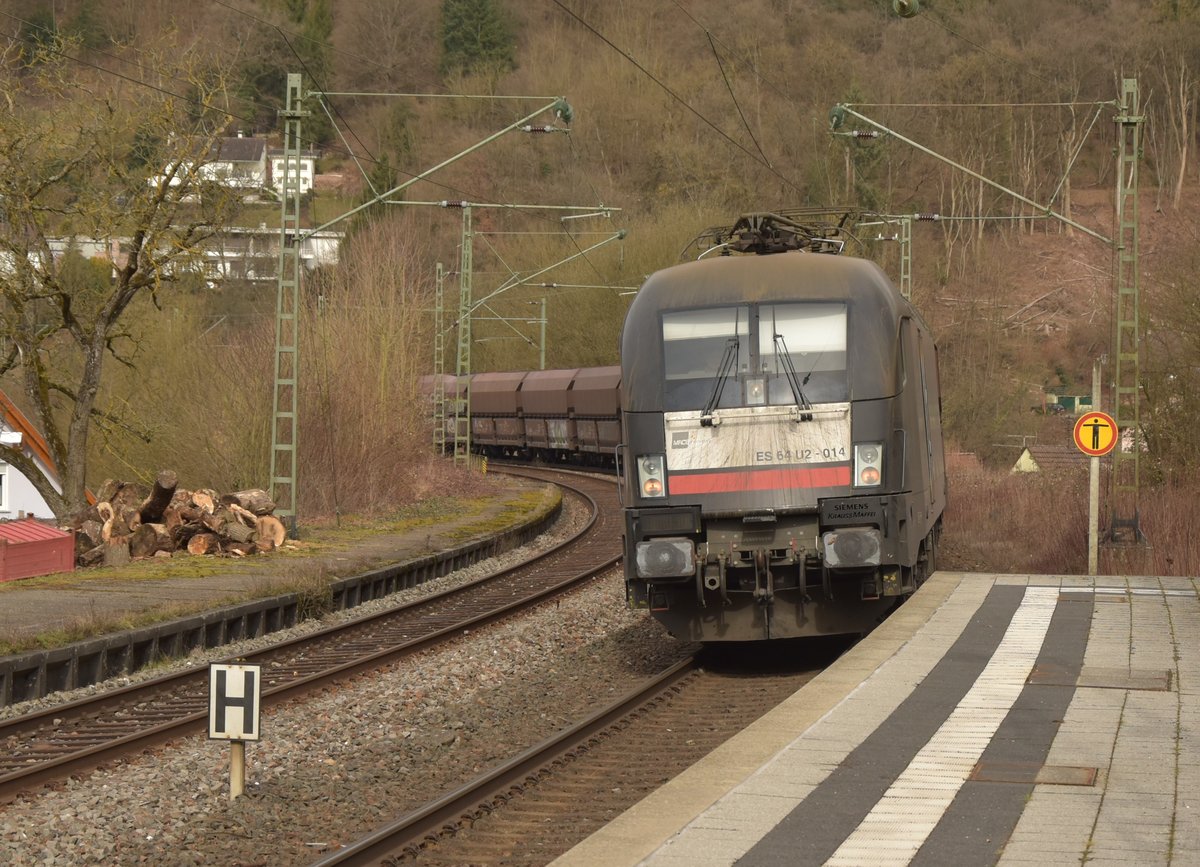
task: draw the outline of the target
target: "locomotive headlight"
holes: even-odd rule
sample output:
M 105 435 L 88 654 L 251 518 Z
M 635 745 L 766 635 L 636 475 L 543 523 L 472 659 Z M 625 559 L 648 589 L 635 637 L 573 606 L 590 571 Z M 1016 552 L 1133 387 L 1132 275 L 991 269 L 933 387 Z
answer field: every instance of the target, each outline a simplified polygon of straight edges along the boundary
M 854 487 L 871 487 L 881 484 L 883 447 L 881 443 L 860 443 L 855 446 Z
M 746 392 L 746 404 L 750 406 L 761 405 L 765 404 L 765 395 L 766 393 L 765 382 L 763 378 L 756 377 L 747 379 L 745 384 Z
M 847 567 L 878 566 L 881 561 L 881 543 L 879 531 L 873 528 L 843 528 L 824 533 L 822 537 L 822 545 L 826 564 L 831 567 Z
M 683 538 L 661 538 L 639 542 L 636 547 L 636 568 L 639 577 L 651 579 L 686 577 L 695 574 L 695 560 L 694 547 L 691 540 Z
M 664 471 L 665 459 L 663 455 L 646 455 L 637 457 L 639 489 L 643 497 L 654 498 L 665 496 Z

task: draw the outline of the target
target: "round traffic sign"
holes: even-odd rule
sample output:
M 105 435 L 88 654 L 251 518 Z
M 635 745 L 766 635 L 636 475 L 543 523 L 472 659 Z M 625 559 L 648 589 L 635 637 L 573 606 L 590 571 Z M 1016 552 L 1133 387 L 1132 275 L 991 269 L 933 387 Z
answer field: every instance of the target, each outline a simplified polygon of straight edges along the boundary
M 1084 454 L 1095 457 L 1103 456 L 1113 449 L 1118 439 L 1118 428 L 1113 418 L 1108 414 L 1093 410 L 1081 416 L 1075 424 L 1073 434 L 1075 444 Z

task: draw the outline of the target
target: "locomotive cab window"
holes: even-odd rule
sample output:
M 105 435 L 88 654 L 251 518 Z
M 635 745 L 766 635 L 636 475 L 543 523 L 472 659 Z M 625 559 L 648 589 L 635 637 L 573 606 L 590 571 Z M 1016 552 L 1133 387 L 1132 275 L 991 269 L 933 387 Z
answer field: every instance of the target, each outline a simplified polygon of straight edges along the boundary
M 716 407 L 742 406 L 741 378 L 749 369 L 749 309 L 745 305 L 674 312 L 663 315 L 663 331 L 666 407 L 672 410 L 703 408 L 713 395 L 718 390 Z
M 664 406 L 667 411 L 700 410 L 711 404 L 715 408 L 801 403 L 800 394 L 807 403 L 848 401 L 847 352 L 847 312 L 845 304 L 817 302 L 711 308 L 664 313 L 662 320 L 664 371 Z
M 805 398 L 811 403 L 824 403 L 848 400 L 846 353 L 847 318 L 845 305 L 838 303 L 807 303 L 761 306 L 758 312 L 758 368 L 766 377 L 768 403 L 775 405 L 792 403 L 797 400 L 788 376 L 793 371 Z

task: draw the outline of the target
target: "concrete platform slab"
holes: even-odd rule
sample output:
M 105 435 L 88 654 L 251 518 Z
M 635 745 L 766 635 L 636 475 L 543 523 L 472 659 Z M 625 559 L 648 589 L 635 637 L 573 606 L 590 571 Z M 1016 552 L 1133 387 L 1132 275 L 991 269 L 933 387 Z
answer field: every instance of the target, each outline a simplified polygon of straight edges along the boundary
M 938 574 L 879 629 L 769 715 L 557 860 L 555 865 L 727 865 L 884 864 L 1165 863 L 1174 834 L 1200 840 L 1200 823 L 1187 812 L 1200 797 L 1200 700 L 1186 661 L 1200 656 L 1200 597 L 1188 578 Z M 971 777 L 977 767 L 1033 768 L 1021 779 Z M 1055 768 L 1080 768 L 1088 772 L 1064 778 Z

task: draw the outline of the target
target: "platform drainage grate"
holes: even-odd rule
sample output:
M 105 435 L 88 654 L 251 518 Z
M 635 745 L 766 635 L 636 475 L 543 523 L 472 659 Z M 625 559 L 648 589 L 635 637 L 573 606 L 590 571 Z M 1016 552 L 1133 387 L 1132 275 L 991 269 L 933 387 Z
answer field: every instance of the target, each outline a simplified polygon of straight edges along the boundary
M 1045 765 L 1034 762 L 981 761 L 975 765 L 968 779 L 977 782 L 984 782 L 1081 786 L 1091 786 L 1095 784 L 1097 773 L 1097 768 L 1088 767 Z
M 1060 666 L 1043 664 L 1034 667 L 1026 681 L 1030 685 L 1064 686 L 1152 691 L 1170 691 L 1172 679 L 1171 670 L 1153 670 L 1092 667 L 1083 667 L 1077 676 L 1072 675 Z

